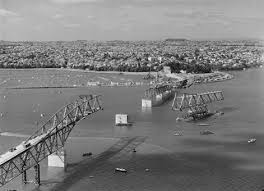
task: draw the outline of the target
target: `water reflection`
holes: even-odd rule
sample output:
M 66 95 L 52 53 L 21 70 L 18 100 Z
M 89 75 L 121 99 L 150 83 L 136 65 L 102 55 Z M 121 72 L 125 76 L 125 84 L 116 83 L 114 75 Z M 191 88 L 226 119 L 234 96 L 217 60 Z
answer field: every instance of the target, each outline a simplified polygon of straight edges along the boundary
M 152 108 L 150 107 L 142 107 L 141 111 L 143 112 L 141 113 L 148 114 L 152 114 Z
M 118 137 L 127 135 L 127 134 L 129 131 L 129 126 L 114 126 L 114 135 Z

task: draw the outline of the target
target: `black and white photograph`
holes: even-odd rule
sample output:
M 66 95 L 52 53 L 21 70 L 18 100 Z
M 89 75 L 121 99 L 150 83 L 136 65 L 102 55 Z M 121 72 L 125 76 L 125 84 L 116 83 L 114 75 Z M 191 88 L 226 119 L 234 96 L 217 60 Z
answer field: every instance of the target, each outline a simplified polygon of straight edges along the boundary
M 0 191 L 264 191 L 264 10 L 264 0 L 0 0 Z

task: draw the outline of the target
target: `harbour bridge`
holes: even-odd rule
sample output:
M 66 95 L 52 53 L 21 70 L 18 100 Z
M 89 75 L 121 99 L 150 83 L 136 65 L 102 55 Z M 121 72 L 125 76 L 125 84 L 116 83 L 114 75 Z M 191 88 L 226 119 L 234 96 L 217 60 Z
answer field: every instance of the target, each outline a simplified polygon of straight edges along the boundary
M 190 94 L 184 93 L 180 96 L 178 92 L 175 93 L 174 99 L 172 105 L 172 109 L 174 110 L 183 111 L 187 109 L 188 111 L 186 115 L 185 114 L 185 118 L 191 117 L 194 119 L 199 119 L 209 115 L 210 114 L 208 111 L 207 105 L 214 102 L 224 100 L 223 92 L 221 91 L 211 91 L 213 92 L 208 92 L 196 94 Z
M 19 145 L 10 149 L 9 151 L 4 154 L 0 155 L 0 187 L 6 184 L 11 181 L 18 176 L 22 174 L 23 183 L 27 183 L 27 171 L 31 168 L 35 168 L 35 174 L 36 184 L 40 184 L 40 167 L 39 163 L 50 155 L 56 152 L 60 149 L 64 147 L 66 141 L 70 133 L 76 124 L 76 123 L 90 115 L 98 111 L 103 109 L 101 105 L 101 95 L 80 95 L 77 99 L 58 110 L 47 122 L 32 135 L 29 137 Z
M 153 83 L 152 87 L 148 88 L 145 92 L 144 96 L 142 100 L 142 107 L 147 107 L 158 106 L 162 104 L 171 98 L 173 98 L 173 97 L 175 90 L 181 89 L 185 89 L 189 87 L 195 82 L 191 81 L 186 80 L 188 79 L 183 79 L 185 80 L 177 81 L 173 80 L 165 81 L 158 82 L 157 80 Z

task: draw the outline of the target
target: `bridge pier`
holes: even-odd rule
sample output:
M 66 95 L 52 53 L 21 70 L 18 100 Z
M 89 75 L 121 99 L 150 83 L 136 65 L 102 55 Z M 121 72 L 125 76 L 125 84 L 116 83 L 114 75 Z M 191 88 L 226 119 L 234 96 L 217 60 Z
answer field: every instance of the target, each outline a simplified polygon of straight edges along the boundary
M 152 100 L 150 99 L 142 99 L 142 108 L 151 108 L 152 106 Z
M 28 183 L 27 178 L 27 172 L 25 170 L 22 174 L 22 181 L 25 185 L 26 184 Z
M 56 152 L 48 156 L 48 166 L 51 167 L 57 167 L 64 168 L 64 171 L 68 170 L 67 169 L 66 151 L 66 150 L 63 146 L 63 148 Z
M 23 170 L 22 177 L 22 181 L 25 185 L 26 184 L 30 182 L 32 183 L 33 182 L 38 185 L 40 185 L 40 166 L 41 165 L 37 164 L 34 166 L 35 176 L 35 181 L 28 181 L 27 177 L 27 173 L 26 169 L 24 172 Z
M 151 96 L 143 98 L 142 101 L 142 108 L 149 108 L 162 105 L 164 103 L 172 98 L 173 98 L 174 92 L 173 90 L 167 90 L 158 94 L 155 94 Z
M 35 174 L 35 184 L 40 185 L 40 165 L 38 164 L 34 166 Z

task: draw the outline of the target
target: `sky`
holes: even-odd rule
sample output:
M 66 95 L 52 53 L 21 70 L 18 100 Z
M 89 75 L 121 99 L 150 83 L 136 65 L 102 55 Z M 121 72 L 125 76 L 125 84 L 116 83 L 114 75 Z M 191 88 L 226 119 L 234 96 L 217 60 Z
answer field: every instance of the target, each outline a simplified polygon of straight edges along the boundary
M 264 39 L 264 0 L 0 0 L 0 40 L 23 41 L 27 40 L 31 41 L 80 40 L 163 40 L 167 38 L 208 39 Z

